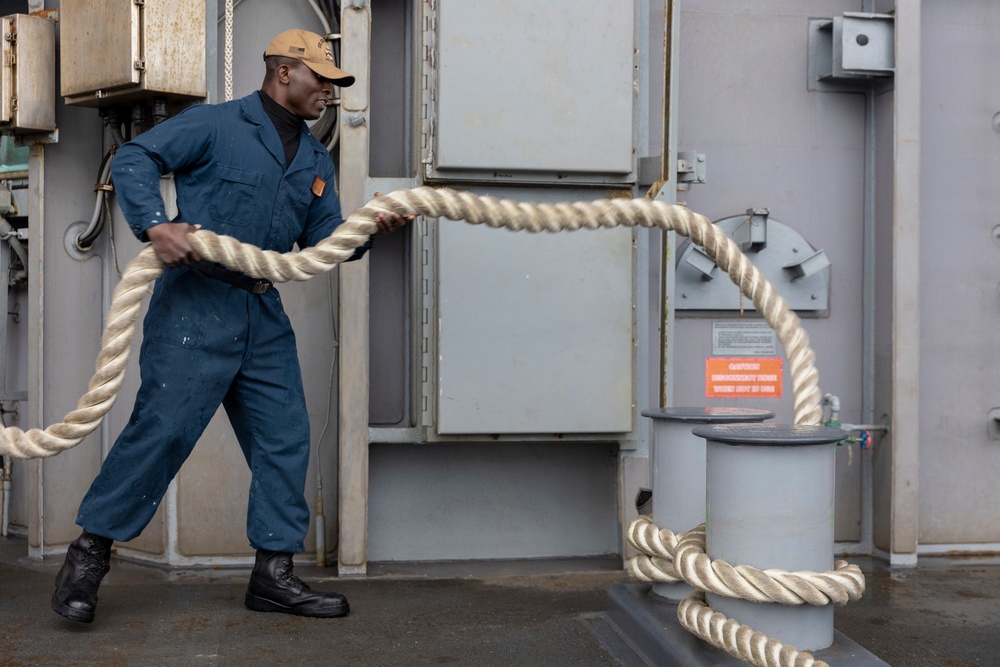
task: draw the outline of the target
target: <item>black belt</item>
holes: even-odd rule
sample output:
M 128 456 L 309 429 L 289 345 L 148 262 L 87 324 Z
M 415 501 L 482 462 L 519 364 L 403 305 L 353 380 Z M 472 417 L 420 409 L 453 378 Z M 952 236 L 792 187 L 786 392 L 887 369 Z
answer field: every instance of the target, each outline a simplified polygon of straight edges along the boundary
M 219 265 L 203 260 L 190 265 L 203 274 L 257 295 L 265 293 L 274 284 L 270 281 L 252 278 L 241 273 L 231 271 Z

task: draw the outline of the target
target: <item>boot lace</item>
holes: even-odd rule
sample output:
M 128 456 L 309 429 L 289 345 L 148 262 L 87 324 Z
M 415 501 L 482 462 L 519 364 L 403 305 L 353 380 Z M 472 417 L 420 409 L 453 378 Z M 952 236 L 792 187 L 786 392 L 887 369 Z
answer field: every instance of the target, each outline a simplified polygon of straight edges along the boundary
M 97 585 L 106 573 L 108 565 L 105 550 L 100 544 L 92 543 L 82 550 L 82 561 L 81 566 L 78 571 L 78 579 L 85 580 Z
M 288 586 L 294 586 L 304 590 L 310 589 L 301 579 L 294 574 L 291 559 L 286 560 L 282 559 L 279 563 L 276 569 L 276 577 L 279 581 Z

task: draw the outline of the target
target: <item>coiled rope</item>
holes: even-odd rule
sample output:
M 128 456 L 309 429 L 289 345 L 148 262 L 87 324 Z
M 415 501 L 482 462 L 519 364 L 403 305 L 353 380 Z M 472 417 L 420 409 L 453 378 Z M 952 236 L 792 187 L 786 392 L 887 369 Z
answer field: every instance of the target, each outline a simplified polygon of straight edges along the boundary
M 376 231 L 375 218 L 381 212 L 449 219 L 516 231 L 547 232 L 636 226 L 676 231 L 701 246 L 765 318 L 780 339 L 788 359 L 794 397 L 795 424 L 818 424 L 822 413 L 814 355 L 798 317 L 726 233 L 702 216 L 682 207 L 644 199 L 617 199 L 555 204 L 533 204 L 503 200 L 450 190 L 425 187 L 402 190 L 371 200 L 316 246 L 292 254 L 267 251 L 203 229 L 190 234 L 190 242 L 201 257 L 248 275 L 277 282 L 305 280 L 329 270 L 346 259 Z M 75 446 L 98 427 L 111 408 L 122 385 L 143 297 L 165 268 L 149 246 L 129 264 L 114 293 L 107 317 L 95 372 L 77 406 L 59 422 L 43 429 L 4 428 L 0 433 L 0 453 L 24 459 L 48 457 Z M 693 620 L 687 628 L 709 642 L 723 641 L 725 650 L 734 653 L 738 633 L 727 632 L 716 638 L 712 611 L 694 601 L 684 607 Z M 672 548 L 649 554 L 647 581 L 657 576 L 657 563 L 682 563 L 684 536 L 669 536 Z M 769 640 L 769 654 L 786 655 L 792 652 L 774 648 L 774 640 Z M 695 555 L 696 545 L 692 538 L 690 551 Z M 658 538 L 670 531 L 655 531 Z
M 626 538 L 642 553 L 628 560 L 627 569 L 631 578 L 648 583 L 687 583 L 696 589 L 678 604 L 678 619 L 685 629 L 718 648 L 756 667 L 829 667 L 826 663 L 712 610 L 706 603 L 705 592 L 760 603 L 777 603 L 787 605 L 841 605 L 860 599 L 865 590 L 865 579 L 859 567 L 839 559 L 831 572 L 764 570 L 742 565 L 734 566 L 722 560 L 712 561 L 705 552 L 705 523 L 685 533 L 677 533 L 656 527 L 648 516 L 642 515 L 632 521 L 626 529 Z M 694 233 L 688 235 L 679 227 L 672 227 L 680 234 L 688 236 L 725 270 L 778 334 L 789 360 L 793 384 L 794 424 L 818 425 L 822 416 L 814 408 L 817 374 L 813 365 L 814 357 L 804 333 L 802 339 L 789 328 L 801 326 L 799 320 L 776 293 L 768 296 L 781 303 L 761 307 L 756 294 L 766 291 L 753 281 L 766 281 L 760 274 L 745 282 L 742 267 L 734 270 L 733 252 L 740 252 L 733 242 L 724 245 L 723 256 L 718 256 L 718 246 L 703 245 Z
M 684 581 L 701 590 L 727 597 L 761 603 L 776 603 L 786 605 L 806 604 L 820 606 L 832 603 L 838 606 L 860 599 L 864 591 L 864 577 L 859 567 L 840 560 L 836 562 L 834 571 L 822 573 L 805 571 L 789 572 L 774 569 L 764 570 L 742 565 L 734 566 L 722 560 L 711 561 L 705 553 L 705 523 L 679 536 L 667 530 L 659 531 L 647 516 L 641 516 L 631 522 L 627 530 L 628 539 L 640 550 L 657 554 L 646 559 L 640 556 L 630 559 L 628 569 L 633 578 L 647 582 L 674 583 Z M 657 560 L 657 567 L 649 567 L 643 560 Z

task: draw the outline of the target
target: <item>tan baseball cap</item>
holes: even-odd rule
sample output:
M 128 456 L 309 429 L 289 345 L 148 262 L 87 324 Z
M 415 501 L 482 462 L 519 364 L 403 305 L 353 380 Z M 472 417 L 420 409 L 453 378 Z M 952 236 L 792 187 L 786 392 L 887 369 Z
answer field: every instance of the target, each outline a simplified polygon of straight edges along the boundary
M 264 56 L 280 56 L 300 60 L 316 73 L 325 78 L 329 79 L 342 88 L 350 86 L 355 82 L 355 77 L 335 66 L 332 52 L 327 42 L 321 35 L 301 29 L 293 29 L 282 32 L 272 40 L 265 51 Z

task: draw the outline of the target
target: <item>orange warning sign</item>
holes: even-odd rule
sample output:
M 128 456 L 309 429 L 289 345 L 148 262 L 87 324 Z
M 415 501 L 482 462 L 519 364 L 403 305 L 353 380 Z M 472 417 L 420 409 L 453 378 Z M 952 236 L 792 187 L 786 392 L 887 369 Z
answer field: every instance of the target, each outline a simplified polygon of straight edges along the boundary
M 780 398 L 782 394 L 782 358 L 706 358 L 706 398 Z

